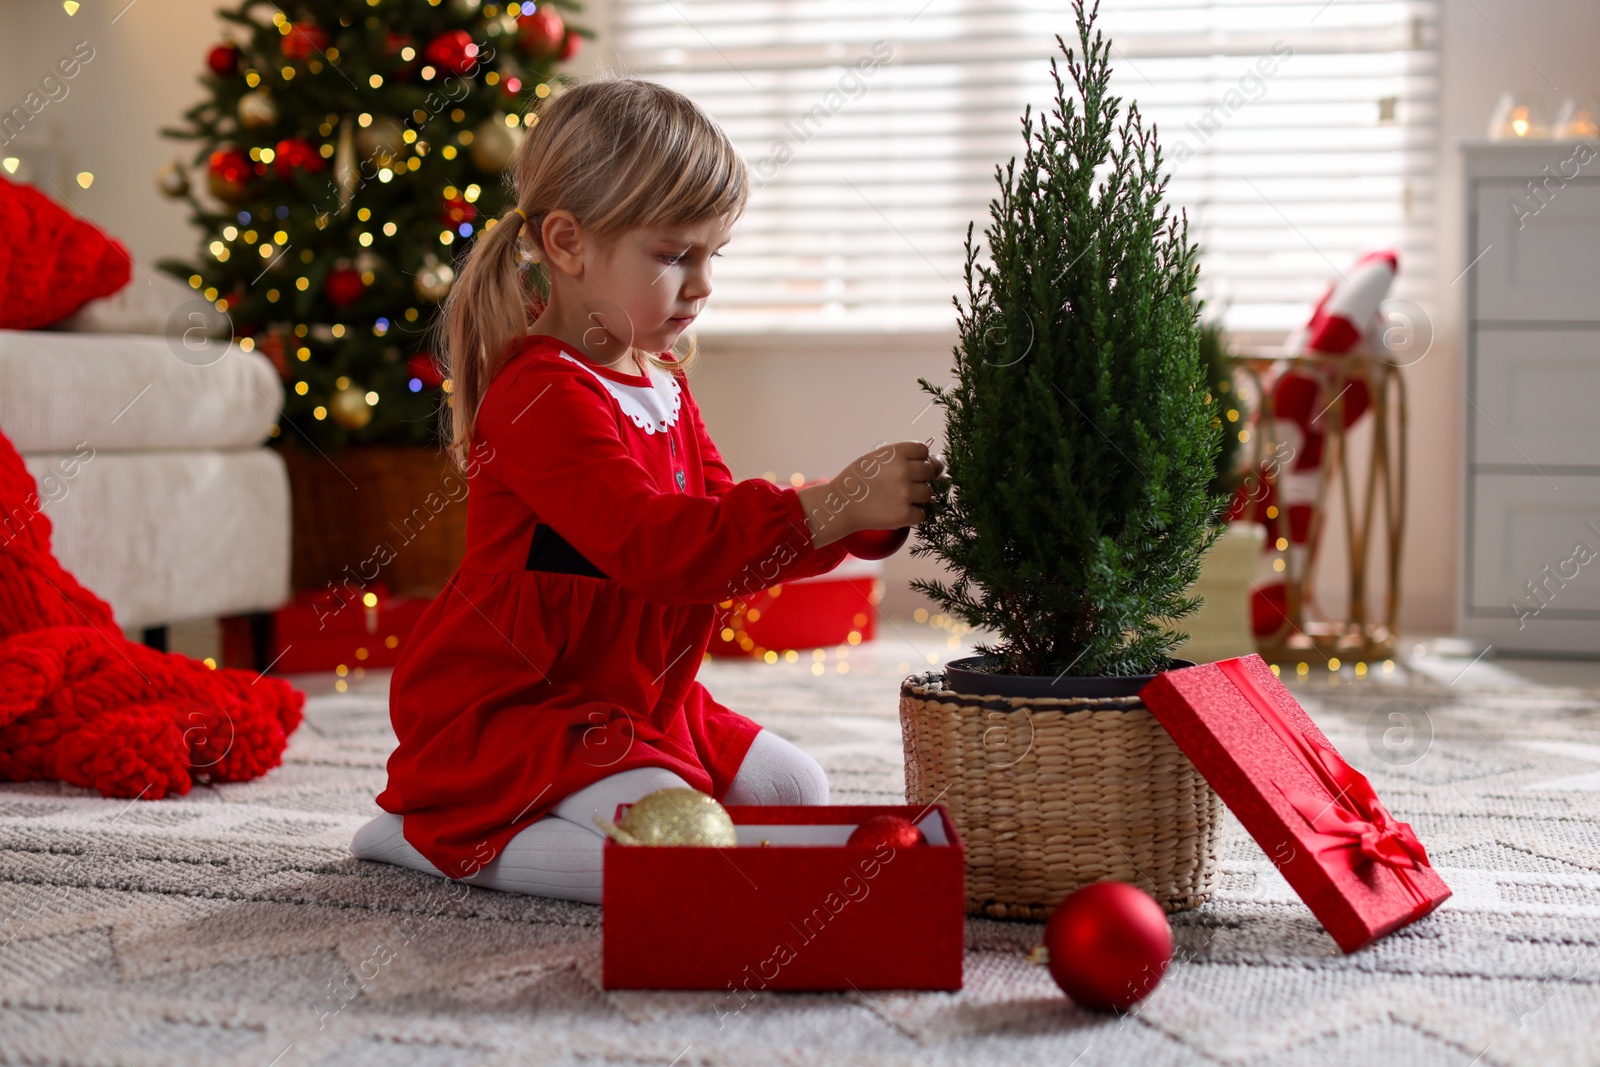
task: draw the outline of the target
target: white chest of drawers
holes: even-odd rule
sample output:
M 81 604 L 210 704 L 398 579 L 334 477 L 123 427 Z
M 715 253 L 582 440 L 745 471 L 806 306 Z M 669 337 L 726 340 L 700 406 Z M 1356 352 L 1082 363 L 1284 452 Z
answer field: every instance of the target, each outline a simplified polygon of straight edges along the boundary
M 1600 656 L 1600 143 L 1543 142 L 1464 145 L 1465 271 L 1455 284 L 1465 286 L 1464 472 L 1458 625 L 1462 633 L 1506 651 Z

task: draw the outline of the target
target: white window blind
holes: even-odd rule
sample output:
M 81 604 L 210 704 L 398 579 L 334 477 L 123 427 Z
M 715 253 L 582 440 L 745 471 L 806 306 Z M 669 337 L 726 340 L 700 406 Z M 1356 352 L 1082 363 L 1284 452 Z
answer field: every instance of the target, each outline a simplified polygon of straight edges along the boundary
M 618 0 L 618 54 L 629 69 L 689 94 L 720 121 L 750 164 L 757 183 L 747 212 L 719 264 L 703 332 L 948 329 L 956 320 L 951 296 L 964 300 L 961 241 L 970 220 L 980 241 L 998 165 L 1023 151 L 1019 122 L 1025 104 L 1048 106 L 1052 91 L 1047 67 L 1058 33 L 1075 46 L 1073 15 L 1063 0 Z M 1157 124 L 1171 177 L 1168 199 L 1188 212 L 1191 237 L 1201 246 L 1203 294 L 1233 331 L 1275 333 L 1302 325 L 1325 286 L 1366 250 L 1396 246 L 1402 268 L 1396 294 L 1418 300 L 1431 276 L 1437 0 L 1283 0 L 1277 1 L 1105 0 L 1098 25 L 1113 42 L 1113 90 Z

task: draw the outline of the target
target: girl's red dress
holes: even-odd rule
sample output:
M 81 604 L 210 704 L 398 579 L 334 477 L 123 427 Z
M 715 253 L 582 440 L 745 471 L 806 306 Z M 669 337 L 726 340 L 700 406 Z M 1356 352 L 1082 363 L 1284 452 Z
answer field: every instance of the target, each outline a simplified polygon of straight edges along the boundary
M 682 372 L 623 373 L 592 365 L 553 337 L 531 335 L 493 379 L 480 406 L 468 479 L 466 553 L 458 569 L 417 623 L 392 674 L 390 706 L 398 744 L 388 762 L 389 782 L 376 803 L 403 818 L 405 839 L 446 875 L 463 878 L 491 860 L 515 834 L 571 793 L 604 777 L 635 767 L 662 767 L 721 800 L 760 726 L 716 702 L 695 678 L 711 636 L 715 603 L 783 581 L 829 571 L 847 555 L 838 542 L 815 550 L 797 491 L 757 479 L 736 482 L 709 437 Z

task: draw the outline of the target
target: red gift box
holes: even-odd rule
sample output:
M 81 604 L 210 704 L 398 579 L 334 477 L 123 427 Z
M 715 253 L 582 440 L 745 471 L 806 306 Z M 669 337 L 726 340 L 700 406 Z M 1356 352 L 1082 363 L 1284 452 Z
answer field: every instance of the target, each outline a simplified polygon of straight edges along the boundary
M 318 592 L 304 591 L 296 593 L 290 603 L 270 613 L 265 657 L 273 672 L 284 674 L 334 670 L 341 666 L 371 668 L 394 666 L 407 636 L 433 598 L 391 595 L 383 583 L 373 583 L 360 589 L 334 588 Z M 241 616 L 222 619 L 223 659 L 224 665 L 250 668 L 254 666 L 249 618 Z
M 742 657 L 761 654 L 767 650 L 804 649 L 846 644 L 854 632 L 860 642 L 874 639 L 877 607 L 883 596 L 883 563 L 848 557 L 828 573 L 784 582 L 761 591 L 735 598 L 728 608 L 719 607 L 708 651 L 715 657 Z
M 603 904 L 603 987 L 607 989 L 722 990 L 726 995 L 718 1016 L 735 1011 L 761 990 L 961 989 L 964 943 L 964 846 L 943 806 L 732 806 L 727 808 L 739 834 L 738 848 L 621 845 L 609 839 L 604 847 Z M 866 818 L 884 813 L 917 821 L 929 843 L 909 848 L 845 844 L 850 832 Z
M 1142 699 L 1344 951 L 1349 954 L 1429 913 L 1451 895 L 1410 828 L 1387 813 L 1367 779 L 1345 761 L 1258 654 L 1161 673 L 1139 692 Z

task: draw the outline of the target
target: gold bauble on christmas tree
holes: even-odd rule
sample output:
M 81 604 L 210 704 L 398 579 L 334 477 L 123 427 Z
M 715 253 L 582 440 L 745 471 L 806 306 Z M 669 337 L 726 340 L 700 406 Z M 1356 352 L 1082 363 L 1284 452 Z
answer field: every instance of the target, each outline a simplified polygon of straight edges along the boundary
M 355 141 L 363 159 L 370 160 L 376 167 L 389 167 L 398 159 L 405 149 L 404 126 L 398 119 L 387 115 L 373 116 L 368 126 L 356 130 Z
M 725 808 L 710 796 L 693 789 L 669 788 L 651 793 L 629 807 L 619 824 L 614 824 L 597 815 L 596 821 L 614 841 L 624 845 L 685 846 L 728 848 L 737 846 L 737 834 L 731 818 Z
M 445 299 L 453 285 L 454 277 L 453 269 L 450 264 L 442 262 L 430 252 L 425 258 L 422 266 L 416 273 L 414 284 L 415 291 L 421 299 L 436 303 Z
M 275 100 L 264 87 L 244 93 L 240 98 L 238 104 L 238 115 L 241 122 L 246 128 L 260 128 L 272 125 L 278 121 L 278 109 Z
M 348 209 L 359 178 L 359 172 L 352 135 L 353 121 L 347 117 L 341 121 L 339 136 L 334 157 L 333 176 L 340 195 L 340 212 Z
M 349 385 L 334 393 L 329 402 L 329 412 L 332 418 L 343 427 L 354 430 L 363 428 L 372 420 L 373 414 L 372 406 L 368 404 L 365 391 L 354 385 Z
M 520 129 L 514 130 L 506 125 L 503 119 L 490 118 L 483 121 L 475 128 L 470 151 L 474 164 L 486 172 L 497 173 L 505 169 L 510 162 L 518 146 Z
M 172 161 L 163 165 L 157 172 L 157 188 L 166 197 L 176 199 L 184 196 L 190 190 L 188 177 L 180 162 Z

